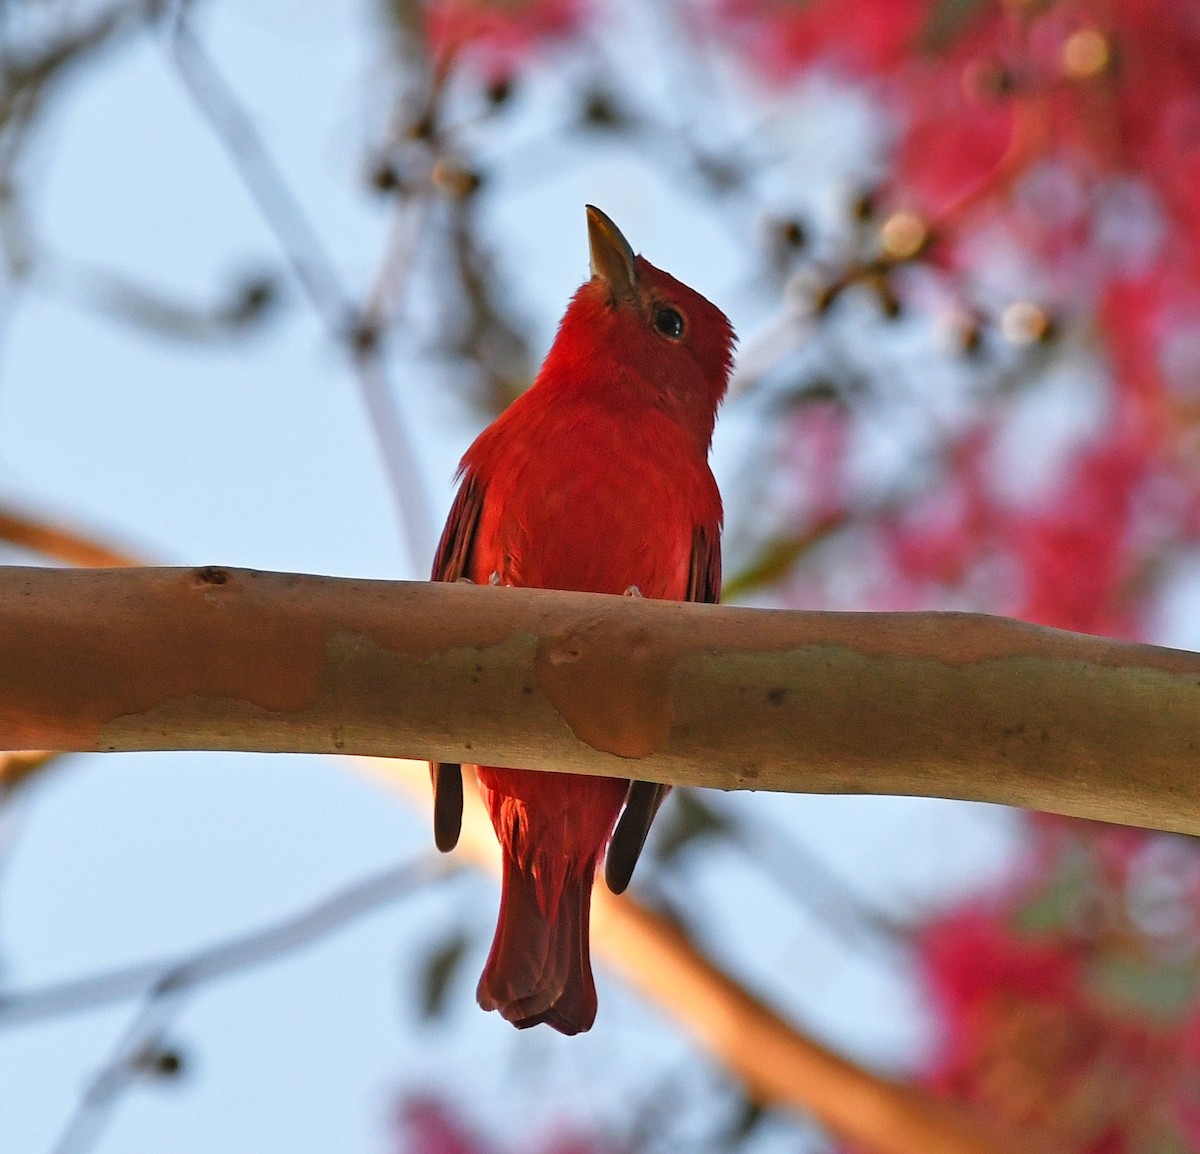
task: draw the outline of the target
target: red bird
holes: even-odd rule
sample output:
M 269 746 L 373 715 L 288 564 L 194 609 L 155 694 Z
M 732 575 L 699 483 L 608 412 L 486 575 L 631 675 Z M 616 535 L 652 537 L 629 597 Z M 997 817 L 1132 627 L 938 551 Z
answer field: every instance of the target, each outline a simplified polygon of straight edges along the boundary
M 728 319 L 711 303 L 635 253 L 607 215 L 587 206 L 592 276 L 573 296 L 537 380 L 469 447 L 460 464 L 461 483 L 433 562 L 433 579 L 714 602 L 720 597 L 722 501 L 707 461 L 718 406 L 726 392 L 735 337 Z M 477 765 L 476 774 L 503 852 L 503 886 L 497 931 L 477 992 L 479 1004 L 523 1028 L 545 1022 L 565 1035 L 589 1030 L 598 1008 L 589 957 L 590 896 L 596 866 L 607 845 L 606 881 L 615 893 L 625 889 L 666 786 L 626 780 Z M 435 841 L 445 851 L 456 843 L 461 822 L 462 788 L 459 764 L 433 763 Z

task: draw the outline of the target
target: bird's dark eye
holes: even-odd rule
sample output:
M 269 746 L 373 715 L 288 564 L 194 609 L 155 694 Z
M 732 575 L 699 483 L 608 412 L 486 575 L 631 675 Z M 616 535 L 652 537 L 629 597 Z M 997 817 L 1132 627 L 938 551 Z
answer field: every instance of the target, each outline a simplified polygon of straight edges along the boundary
M 679 340 L 683 335 L 685 326 L 683 317 L 676 309 L 669 307 L 660 307 L 654 313 L 653 322 L 654 326 L 659 333 L 672 340 Z

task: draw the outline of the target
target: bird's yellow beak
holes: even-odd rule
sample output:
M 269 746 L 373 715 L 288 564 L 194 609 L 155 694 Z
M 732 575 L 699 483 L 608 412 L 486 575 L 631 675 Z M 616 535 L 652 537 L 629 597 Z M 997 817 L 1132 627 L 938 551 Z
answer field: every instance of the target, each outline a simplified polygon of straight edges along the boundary
M 636 299 L 638 280 L 634 252 L 626 239 L 608 216 L 596 207 L 587 204 L 586 208 L 592 276 L 605 280 L 615 299 Z

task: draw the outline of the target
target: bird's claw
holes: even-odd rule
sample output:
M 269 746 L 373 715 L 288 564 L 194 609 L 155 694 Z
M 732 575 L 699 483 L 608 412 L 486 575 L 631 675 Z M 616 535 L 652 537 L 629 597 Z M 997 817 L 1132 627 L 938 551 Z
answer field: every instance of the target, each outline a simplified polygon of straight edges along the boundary
M 643 596 L 637 585 L 631 585 L 626 588 L 623 595 L 628 597 L 641 598 Z

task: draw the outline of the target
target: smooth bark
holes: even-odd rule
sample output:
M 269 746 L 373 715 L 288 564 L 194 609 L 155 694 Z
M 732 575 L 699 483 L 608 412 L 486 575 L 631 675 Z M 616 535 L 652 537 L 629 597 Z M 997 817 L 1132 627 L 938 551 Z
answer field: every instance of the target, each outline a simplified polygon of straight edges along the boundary
M 1195 771 L 1200 727 L 1200 655 L 1049 630 L 999 618 L 966 614 L 840 614 L 746 609 L 521 589 L 350 580 L 220 568 L 80 570 L 0 567 L 0 748 L 51 750 L 213 749 L 357 753 L 569 770 L 726 788 L 942 796 L 1017 805 L 1200 834 L 1200 779 Z

